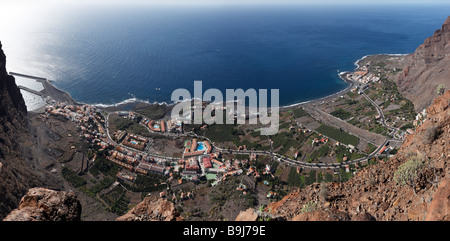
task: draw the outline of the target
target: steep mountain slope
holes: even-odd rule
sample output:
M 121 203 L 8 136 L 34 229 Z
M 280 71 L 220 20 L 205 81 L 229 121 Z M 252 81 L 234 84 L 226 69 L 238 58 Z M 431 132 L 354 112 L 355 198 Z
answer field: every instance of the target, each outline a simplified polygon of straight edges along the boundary
M 37 167 L 31 163 L 25 161 L 22 156 L 23 149 L 19 146 L 21 142 L 29 141 L 30 136 L 28 130 L 27 109 L 23 98 L 15 82 L 15 78 L 7 74 L 5 65 L 6 63 L 6 58 L 0 42 L 0 164 L 0 220 L 14 208 L 17 206 L 21 198 L 29 188 L 37 186 L 47 186 L 51 178 L 47 178 L 40 172 L 36 171 Z
M 399 89 L 405 97 L 411 100 L 415 107 L 416 112 L 419 112 L 431 104 L 433 99 L 437 97 L 437 87 L 441 84 L 445 84 L 448 90 L 450 87 L 450 69 L 447 67 L 450 66 L 450 16 L 443 24 L 441 29 L 435 31 L 432 37 L 426 39 L 423 44 L 418 47 L 414 53 L 406 57 L 405 62 L 405 66 L 402 71 L 398 76 L 396 81 Z
M 443 95 L 437 98 L 431 106 L 427 108 L 428 118 L 416 130 L 414 134 L 407 136 L 399 152 L 387 162 L 382 162 L 364 169 L 353 178 L 345 183 L 314 184 L 305 188 L 292 192 L 280 201 L 270 204 L 266 209 L 276 216 L 280 216 L 288 220 L 441 220 L 450 220 L 450 188 L 449 184 L 450 178 L 450 90 Z M 415 170 L 410 164 L 417 159 L 421 164 Z M 405 186 L 401 184 L 401 173 L 405 173 L 402 177 L 407 177 Z M 408 166 L 410 171 L 402 172 Z

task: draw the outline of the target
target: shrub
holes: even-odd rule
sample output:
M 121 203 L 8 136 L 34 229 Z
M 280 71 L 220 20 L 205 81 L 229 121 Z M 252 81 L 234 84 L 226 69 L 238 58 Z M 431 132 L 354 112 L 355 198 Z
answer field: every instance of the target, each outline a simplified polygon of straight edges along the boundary
M 434 126 L 427 128 L 424 135 L 424 139 L 423 140 L 424 144 L 430 144 L 436 139 L 437 135 L 437 129 L 439 129 L 435 126 Z
M 444 92 L 446 88 L 447 87 L 443 84 L 440 84 L 437 88 L 437 93 L 438 95 L 442 95 Z
M 304 204 L 301 210 L 301 213 L 311 212 L 316 210 L 318 209 L 318 205 L 317 202 L 313 201 L 309 201 L 308 203 Z
M 329 192 L 327 184 L 325 182 L 321 182 L 323 183 L 320 183 L 320 188 L 319 193 L 318 193 L 320 198 L 322 198 L 322 200 L 327 200 L 328 196 L 329 196 Z
M 416 156 L 410 160 L 400 165 L 394 174 L 394 179 L 398 184 L 403 185 L 408 185 L 412 187 L 414 185 L 418 178 L 419 174 L 420 171 L 425 167 L 426 163 L 423 159 Z

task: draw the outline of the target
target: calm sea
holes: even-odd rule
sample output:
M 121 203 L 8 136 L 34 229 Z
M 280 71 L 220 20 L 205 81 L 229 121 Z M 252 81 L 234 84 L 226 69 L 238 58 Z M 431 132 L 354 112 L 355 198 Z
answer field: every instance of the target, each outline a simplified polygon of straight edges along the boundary
M 170 102 L 171 92 L 179 87 L 193 90 L 193 81 L 202 79 L 204 91 L 209 88 L 226 89 L 280 89 L 280 105 L 288 105 L 329 95 L 347 87 L 346 83 L 338 78 L 338 72 L 355 69 L 354 62 L 366 55 L 381 53 L 407 54 L 412 52 L 444 22 L 450 12 L 448 6 L 320 6 L 212 7 L 108 7 L 59 8 L 36 12 L 28 10 L 10 16 L 9 21 L 0 23 L 0 39 L 7 57 L 7 70 L 44 77 L 52 79 L 57 87 L 70 93 L 77 101 L 93 104 L 115 104 L 136 99 L 151 102 Z

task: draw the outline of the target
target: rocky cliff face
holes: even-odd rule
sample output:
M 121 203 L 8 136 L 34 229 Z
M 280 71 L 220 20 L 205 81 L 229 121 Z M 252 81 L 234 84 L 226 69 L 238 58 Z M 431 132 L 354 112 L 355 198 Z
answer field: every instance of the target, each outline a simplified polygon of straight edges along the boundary
M 450 70 L 448 67 L 450 64 L 450 16 L 438 31 L 437 29 L 432 37 L 426 39 L 423 44 L 418 47 L 414 53 L 406 57 L 403 72 L 398 75 L 397 82 L 399 89 L 403 95 L 412 101 L 415 106 L 416 112 L 422 111 L 425 108 L 431 104 L 432 100 L 437 97 L 437 87 L 441 84 L 445 84 L 448 90 L 450 87 Z
M 314 184 L 305 188 L 292 192 L 280 201 L 270 204 L 265 211 L 271 211 L 273 215 L 282 217 L 287 220 L 445 220 L 450 221 L 450 188 L 449 184 L 450 176 L 450 90 L 443 95 L 437 98 L 431 106 L 427 108 L 428 116 L 426 121 L 416 128 L 415 133 L 407 137 L 398 153 L 387 162 L 382 162 L 364 169 L 353 178 L 345 183 Z M 425 163 L 417 172 L 416 178 L 407 185 L 401 185 L 394 177 L 400 166 L 411 159 L 420 159 Z M 314 206 L 309 213 L 301 210 L 306 205 Z
M 46 186 L 49 180 L 40 172 L 36 171 L 37 167 L 32 163 L 25 161 L 21 154 L 23 150 L 19 144 L 30 139 L 28 126 L 26 105 L 13 77 L 7 74 L 5 65 L 6 63 L 6 58 L 0 42 L 0 220 L 14 208 L 16 208 L 21 198 L 29 188 L 39 186 Z
M 180 217 L 180 213 L 176 211 L 173 203 L 162 198 L 152 197 L 147 197 L 140 203 L 126 214 L 118 218 L 117 217 L 117 221 L 182 221 L 182 218 Z
M 81 221 L 81 204 L 73 192 L 56 191 L 42 188 L 31 188 L 21 200 L 18 208 L 12 211 L 3 221 Z

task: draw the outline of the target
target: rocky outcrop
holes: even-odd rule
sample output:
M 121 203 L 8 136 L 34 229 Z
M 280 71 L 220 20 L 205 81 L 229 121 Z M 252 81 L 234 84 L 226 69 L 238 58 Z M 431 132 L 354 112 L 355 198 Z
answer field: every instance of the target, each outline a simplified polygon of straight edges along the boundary
M 442 181 L 433 197 L 433 199 L 427 210 L 427 214 L 425 220 L 428 221 L 450 221 L 450 181 L 449 179 Z
M 431 104 L 432 100 L 437 97 L 437 87 L 441 84 L 445 84 L 448 90 L 450 87 L 450 70 L 448 67 L 450 64 L 450 16 L 442 26 L 442 28 L 434 32 L 433 36 L 425 40 L 423 44 L 418 47 L 414 53 L 405 58 L 405 66 L 402 73 L 399 74 L 396 81 L 398 85 L 399 90 L 404 96 L 412 101 L 415 107 L 416 112 L 422 111 L 425 108 Z
M 434 100 L 433 104 L 427 108 L 428 118 L 416 128 L 415 133 L 406 137 L 400 149 L 396 155 L 385 162 L 381 161 L 360 171 L 356 176 L 344 183 L 330 183 L 326 184 L 327 196 L 319 195 L 322 185 L 316 184 L 292 192 L 279 201 L 269 204 L 265 211 L 271 210 L 272 215 L 288 220 L 422 220 L 449 220 L 450 194 L 450 170 L 449 166 L 450 158 L 450 90 Z M 409 185 L 402 185 L 394 180 L 394 175 L 400 166 L 413 158 L 420 158 L 427 164 L 418 171 L 417 179 Z M 315 203 L 317 208 L 311 212 L 302 212 L 302 207 L 311 202 Z
M 257 221 L 259 216 L 258 215 L 255 211 L 254 209 L 250 208 L 245 211 L 241 211 L 236 218 L 235 221 Z
M 179 212 L 175 210 L 175 207 L 173 203 L 166 200 L 166 199 L 154 197 L 155 196 L 147 197 L 140 203 L 127 213 L 121 217 L 117 218 L 117 221 L 181 221 L 183 220 L 180 216 Z
M 44 188 L 31 188 L 21 200 L 18 208 L 12 211 L 3 221 L 81 221 L 81 205 L 74 193 L 70 192 L 49 190 Z

